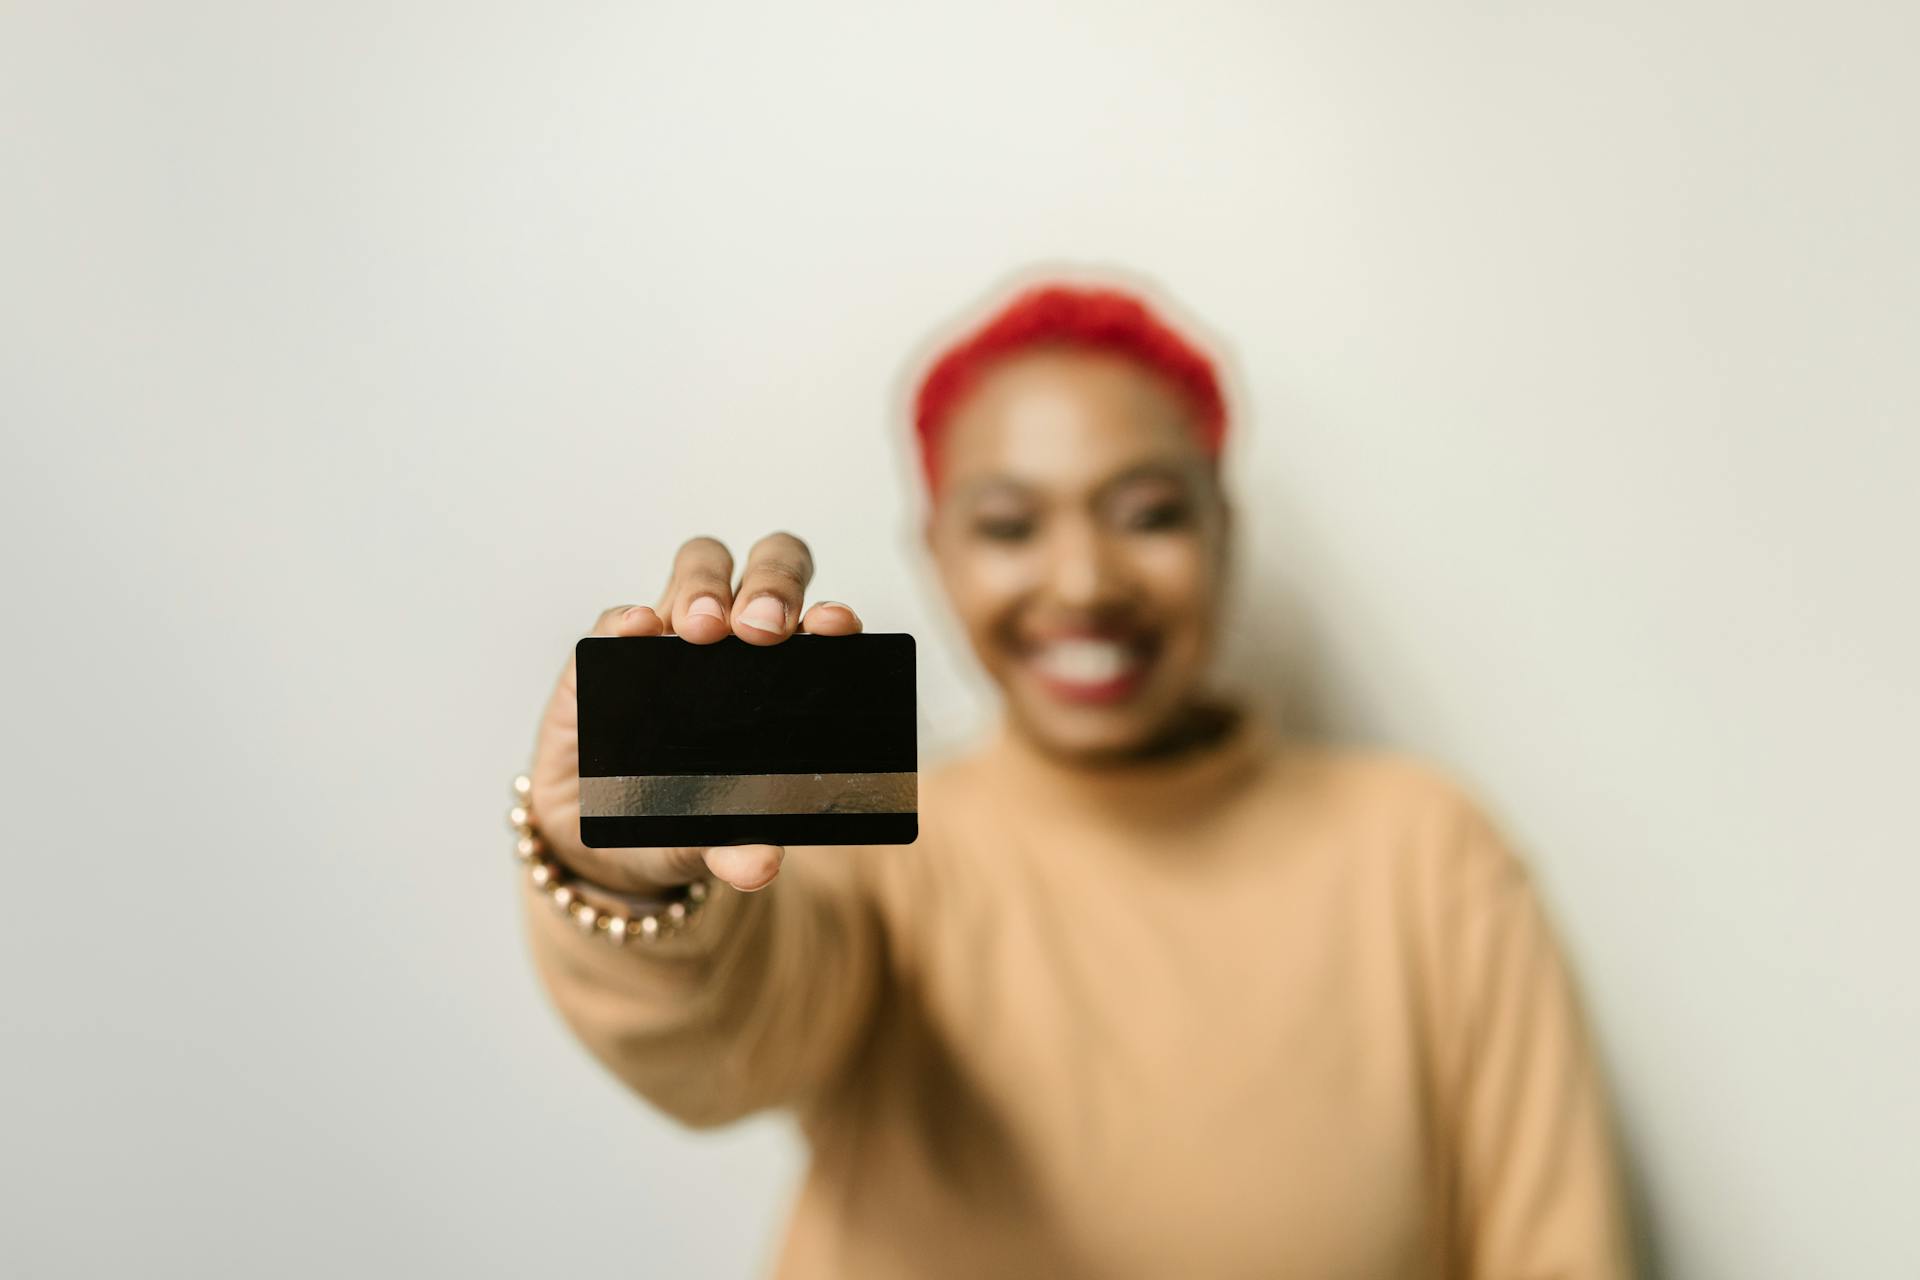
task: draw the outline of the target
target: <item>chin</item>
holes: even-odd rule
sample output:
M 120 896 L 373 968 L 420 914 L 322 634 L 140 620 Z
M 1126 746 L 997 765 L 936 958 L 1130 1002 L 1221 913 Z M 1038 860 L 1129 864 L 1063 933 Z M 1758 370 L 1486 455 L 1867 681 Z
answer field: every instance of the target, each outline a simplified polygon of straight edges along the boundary
M 1128 704 L 1106 705 L 1091 704 L 1079 705 L 1066 704 L 1046 693 L 1024 691 L 1010 699 L 1015 715 L 1027 736 L 1055 755 L 1092 761 L 1134 754 L 1152 743 L 1174 715 L 1175 707 L 1164 705 L 1165 699 L 1137 699 Z
M 1026 715 L 1021 719 L 1030 737 L 1055 755 L 1091 760 L 1124 755 L 1141 748 L 1152 736 L 1150 728 L 1129 723 L 1093 725 L 1059 723 L 1055 717 Z

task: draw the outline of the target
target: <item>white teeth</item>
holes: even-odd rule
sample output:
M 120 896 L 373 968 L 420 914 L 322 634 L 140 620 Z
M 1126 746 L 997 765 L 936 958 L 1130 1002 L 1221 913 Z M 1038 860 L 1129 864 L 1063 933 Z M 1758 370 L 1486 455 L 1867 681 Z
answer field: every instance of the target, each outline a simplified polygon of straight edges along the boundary
M 1089 639 L 1070 639 L 1048 643 L 1035 655 L 1034 664 L 1044 674 L 1054 679 L 1082 684 L 1100 684 L 1119 678 L 1136 665 L 1138 659 L 1131 649 L 1117 642 Z

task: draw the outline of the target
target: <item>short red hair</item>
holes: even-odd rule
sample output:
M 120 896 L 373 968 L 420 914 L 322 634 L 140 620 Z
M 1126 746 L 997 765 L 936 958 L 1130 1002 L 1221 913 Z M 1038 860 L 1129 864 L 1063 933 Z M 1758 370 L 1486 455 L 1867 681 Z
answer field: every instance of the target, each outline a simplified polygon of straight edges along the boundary
M 1071 347 L 1119 354 L 1164 377 L 1193 407 L 1198 443 L 1210 457 L 1218 457 L 1224 439 L 1227 419 L 1225 403 L 1212 360 L 1158 317 L 1141 299 L 1116 289 L 1053 283 L 1032 287 L 1017 295 L 990 319 L 940 354 L 922 379 L 915 398 L 914 424 L 929 493 L 935 489 L 938 475 L 937 444 L 956 407 L 992 365 L 1010 356 L 1043 346 Z

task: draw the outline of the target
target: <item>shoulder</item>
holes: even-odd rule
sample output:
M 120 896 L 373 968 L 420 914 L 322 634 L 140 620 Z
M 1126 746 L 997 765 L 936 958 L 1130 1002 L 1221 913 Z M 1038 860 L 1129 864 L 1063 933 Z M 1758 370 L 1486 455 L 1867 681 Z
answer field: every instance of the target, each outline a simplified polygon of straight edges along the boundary
M 1299 738 L 1282 739 L 1269 760 L 1264 779 L 1268 788 L 1298 800 L 1309 797 L 1327 806 L 1373 814 L 1386 821 L 1409 822 L 1440 820 L 1484 809 L 1474 787 L 1450 769 L 1420 755 L 1394 748 L 1333 743 Z
M 1452 769 L 1426 757 L 1399 749 L 1288 739 L 1277 750 L 1262 781 L 1270 798 L 1284 809 L 1312 814 L 1324 837 L 1353 852 L 1368 854 L 1389 864 L 1395 875 L 1437 895 L 1487 887 L 1525 873 L 1499 818 L 1478 788 Z

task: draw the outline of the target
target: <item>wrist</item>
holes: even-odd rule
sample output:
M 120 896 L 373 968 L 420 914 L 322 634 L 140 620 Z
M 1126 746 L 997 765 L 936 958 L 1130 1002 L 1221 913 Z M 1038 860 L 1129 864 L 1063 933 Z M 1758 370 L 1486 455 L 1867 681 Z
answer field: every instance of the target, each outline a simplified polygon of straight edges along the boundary
M 557 839 L 541 827 L 536 816 L 532 823 L 533 836 L 546 851 L 547 856 L 571 876 L 609 898 L 648 901 L 670 898 L 684 890 L 687 883 L 707 877 L 704 863 L 696 860 L 690 873 L 674 879 L 663 879 L 634 868 L 630 862 L 655 859 L 633 859 L 634 850 L 604 851 L 585 847 L 571 834 Z M 655 869 L 657 873 L 671 874 L 675 867 Z M 666 850 L 649 850 L 645 853 L 667 854 Z
M 680 932 L 694 920 L 709 897 L 710 882 L 704 877 L 676 886 L 648 887 L 646 892 L 611 886 L 588 877 L 554 857 L 532 811 L 530 780 L 523 775 L 514 780 L 515 803 L 507 817 L 516 834 L 515 852 L 535 890 L 545 896 L 554 909 L 570 917 L 581 930 L 619 946 L 631 938 L 651 941 Z

